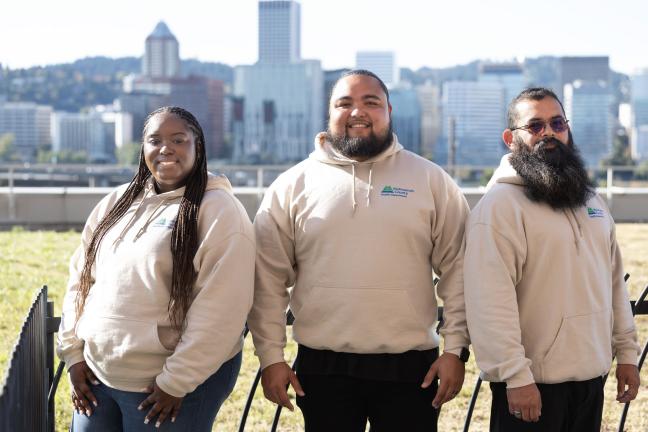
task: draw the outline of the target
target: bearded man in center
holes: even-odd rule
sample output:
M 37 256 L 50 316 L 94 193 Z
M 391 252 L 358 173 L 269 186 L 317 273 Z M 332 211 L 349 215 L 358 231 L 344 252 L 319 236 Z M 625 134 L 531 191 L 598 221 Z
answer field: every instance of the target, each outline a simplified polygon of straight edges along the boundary
M 530 87 L 511 101 L 508 112 L 508 127 L 503 134 L 503 141 L 512 152 L 504 156 L 488 187 L 488 191 L 473 210 L 466 227 L 466 253 L 464 263 L 465 295 L 468 324 L 477 362 L 492 390 L 491 431 L 599 431 L 601 426 L 604 379 L 616 355 L 617 400 L 623 403 L 635 399 L 639 386 L 637 336 L 625 285 L 621 255 L 615 234 L 615 225 L 605 201 L 596 193 L 574 142 L 562 104 L 550 89 Z
M 466 325 L 462 273 L 464 223 L 469 211 L 466 200 L 454 181 L 437 165 L 404 149 L 391 129 L 391 109 L 388 89 L 376 75 L 366 70 L 353 70 L 343 75 L 334 86 L 330 100 L 328 130 L 317 135 L 311 156 L 282 174 L 269 188 L 254 220 L 257 243 L 257 255 L 254 304 L 248 322 L 261 365 L 264 394 L 269 400 L 292 409 L 286 386 L 290 383 L 296 392 L 307 432 L 332 431 L 364 432 L 368 420 L 372 431 L 436 431 L 438 407 L 455 397 L 462 387 L 469 342 Z M 286 310 L 289 305 L 294 315 L 293 337 L 299 344 L 295 374 L 284 358 L 286 339 Z M 444 340 L 443 354 L 439 354 L 439 337 L 437 333 L 437 293 L 444 303 L 444 318 L 440 333 Z M 441 278 L 435 289 L 433 272 Z

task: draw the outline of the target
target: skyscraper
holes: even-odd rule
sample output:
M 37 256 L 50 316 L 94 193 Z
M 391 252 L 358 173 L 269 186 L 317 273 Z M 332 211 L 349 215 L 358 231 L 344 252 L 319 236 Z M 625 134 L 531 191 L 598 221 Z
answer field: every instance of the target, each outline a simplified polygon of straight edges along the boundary
M 234 159 L 240 162 L 291 162 L 305 158 L 311 151 L 315 134 L 323 129 L 323 100 L 324 78 L 319 60 L 301 60 L 299 53 L 300 8 L 298 2 L 261 0 L 259 4 L 259 61 L 254 65 L 236 66 L 235 71 L 232 125 Z
M 503 96 L 504 102 L 507 106 L 526 86 L 526 79 L 524 74 L 524 70 L 522 65 L 518 63 L 485 63 L 480 63 L 480 68 L 478 77 L 478 81 L 483 82 L 494 82 L 502 85 L 504 92 Z M 504 126 L 505 121 L 504 117 L 502 125 Z
M 631 78 L 631 104 L 632 116 L 631 125 L 632 131 L 631 140 L 632 158 L 642 160 L 648 160 L 648 69 L 636 73 Z
M 390 90 L 390 102 L 392 106 L 392 125 L 393 131 L 397 134 L 399 141 L 405 148 L 418 154 L 421 154 L 421 107 L 417 91 L 408 86 L 399 86 Z
M 368 70 L 376 74 L 388 87 L 392 87 L 398 84 L 400 80 L 399 70 L 397 66 L 395 53 L 390 51 L 360 51 L 356 53 L 356 68 Z
M 449 124 L 454 123 L 454 134 L 456 145 L 456 154 L 454 164 L 459 165 L 467 165 L 494 166 L 498 165 L 505 148 L 501 138 L 503 117 L 505 116 L 504 89 L 501 83 L 495 82 L 450 81 L 443 84 L 442 108 L 443 112 L 442 131 L 442 138 L 434 159 L 437 163 L 446 164 L 453 161 L 448 160 L 449 153 L 448 149 L 450 136 L 453 134 Z
M 596 56 L 580 57 L 561 57 L 559 61 L 559 81 L 558 95 L 561 99 L 565 96 L 562 94 L 565 85 L 570 84 L 577 80 L 584 81 L 601 81 L 607 86 L 610 80 L 609 56 Z
M 145 47 L 145 53 L 143 57 L 142 71 L 144 76 L 155 78 L 166 78 L 179 76 L 180 72 L 180 68 L 179 45 L 177 40 L 163 21 L 159 21 L 152 33 L 146 38 Z
M 564 106 L 566 115 L 570 122 L 570 126 L 574 139 L 580 150 L 582 156 L 588 166 L 593 167 L 598 166 L 600 161 L 610 153 L 612 146 L 612 117 L 610 113 L 611 96 L 608 85 L 601 81 L 585 81 L 577 80 L 570 84 L 566 84 L 564 88 Z
M 258 35 L 259 49 L 259 63 L 277 63 L 282 64 L 298 62 L 301 57 L 300 34 L 300 4 L 293 0 L 261 0 L 258 5 L 259 15 L 259 31 Z

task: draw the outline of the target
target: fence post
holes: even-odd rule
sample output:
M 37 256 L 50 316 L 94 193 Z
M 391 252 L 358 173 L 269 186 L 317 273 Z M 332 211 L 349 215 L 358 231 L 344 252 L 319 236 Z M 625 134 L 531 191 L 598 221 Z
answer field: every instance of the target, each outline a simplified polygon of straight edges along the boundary
M 47 294 L 47 286 L 44 286 L 45 296 L 47 303 L 45 323 L 46 333 L 46 379 L 47 385 L 46 394 L 48 394 L 53 382 L 54 372 L 54 350 L 53 346 L 54 342 L 54 333 L 58 330 L 58 326 L 54 326 L 51 324 L 55 324 L 54 313 L 54 305 L 53 301 L 49 301 Z M 54 396 L 48 400 L 48 406 L 47 431 L 51 432 L 55 432 L 55 405 Z

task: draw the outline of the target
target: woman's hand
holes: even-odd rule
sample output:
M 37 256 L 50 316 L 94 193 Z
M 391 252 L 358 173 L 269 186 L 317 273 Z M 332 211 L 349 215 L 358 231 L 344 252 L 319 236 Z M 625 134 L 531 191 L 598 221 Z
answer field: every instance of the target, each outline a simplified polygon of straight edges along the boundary
M 84 413 L 89 417 L 92 413 L 92 405 L 97 408 L 98 404 L 97 401 L 88 383 L 95 385 L 100 383 L 85 361 L 81 361 L 68 368 L 68 371 L 72 389 L 72 399 L 75 410 L 79 414 Z
M 155 416 L 159 414 L 155 427 L 159 428 L 162 423 L 171 415 L 171 422 L 175 422 L 176 417 L 178 416 L 183 398 L 181 397 L 175 397 L 166 393 L 157 386 L 157 383 L 155 383 L 146 390 L 152 393 L 142 402 L 138 408 L 138 410 L 142 410 L 151 405 L 153 405 L 149 411 L 145 418 L 144 423 L 148 424 Z

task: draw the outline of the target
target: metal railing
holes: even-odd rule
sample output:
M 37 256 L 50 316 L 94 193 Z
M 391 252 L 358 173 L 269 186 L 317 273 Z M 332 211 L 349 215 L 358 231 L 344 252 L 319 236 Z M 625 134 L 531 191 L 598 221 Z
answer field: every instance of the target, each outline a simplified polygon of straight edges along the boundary
M 60 362 L 55 375 L 53 371 L 54 360 L 53 345 L 53 335 L 57 332 L 61 318 L 53 316 L 53 303 L 47 301 L 47 289 L 45 285 L 38 293 L 23 324 L 18 340 L 13 351 L 0 397 L 0 431 L 19 431 L 23 432 L 40 431 L 54 431 L 54 399 L 60 378 L 65 364 Z M 244 432 L 248 417 L 261 376 L 259 369 L 248 394 L 239 425 L 239 432 Z M 464 432 L 468 432 L 481 387 L 482 381 L 480 377 L 476 380 L 464 422 Z M 633 315 L 648 315 L 648 285 L 647 285 L 637 301 L 630 301 Z M 623 432 L 629 413 L 630 403 L 625 403 L 617 431 Z M 272 432 L 276 431 L 280 421 L 282 406 L 277 406 L 271 428 Z M 640 372 L 648 353 L 648 341 L 645 342 L 638 365 Z M 294 319 L 290 311 L 287 315 L 287 324 L 291 325 Z M 443 318 L 443 308 L 439 307 L 440 326 Z M 636 414 L 641 419 L 641 413 Z

